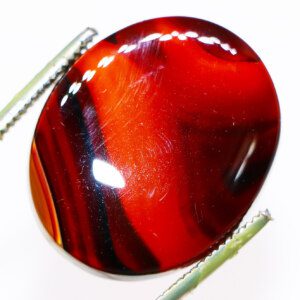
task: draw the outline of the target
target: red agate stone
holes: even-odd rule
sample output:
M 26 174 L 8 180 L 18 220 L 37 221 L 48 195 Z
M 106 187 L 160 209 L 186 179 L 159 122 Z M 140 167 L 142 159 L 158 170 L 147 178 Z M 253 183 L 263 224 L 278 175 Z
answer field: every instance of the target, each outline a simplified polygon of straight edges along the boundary
M 226 29 L 202 20 L 182 17 L 169 17 L 142 22 L 121 30 L 100 42 L 82 56 L 55 87 L 42 112 L 35 133 L 31 156 L 31 184 L 36 209 L 46 229 L 59 245 L 80 261 L 102 271 L 123 274 L 142 274 L 158 272 L 185 265 L 201 258 L 231 233 L 249 208 L 265 179 L 276 149 L 280 126 L 278 101 L 271 79 L 260 59 L 247 44 Z

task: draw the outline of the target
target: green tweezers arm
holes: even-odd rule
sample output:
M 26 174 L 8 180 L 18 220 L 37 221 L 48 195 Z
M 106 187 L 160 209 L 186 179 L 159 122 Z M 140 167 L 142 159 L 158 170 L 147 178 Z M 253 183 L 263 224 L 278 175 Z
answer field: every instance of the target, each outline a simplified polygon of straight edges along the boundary
M 175 283 L 166 290 L 162 295 L 157 298 L 157 300 L 172 300 L 179 299 L 196 287 L 206 278 L 224 263 L 238 253 L 239 249 L 241 248 L 261 230 L 261 229 L 272 219 L 267 209 L 265 212 L 261 212 L 249 223 L 241 227 L 222 245 L 203 260 L 201 261 L 187 273 Z
M 0 140 L 8 130 L 26 111 L 46 90 L 50 85 L 56 81 L 81 54 L 83 50 L 85 50 L 97 34 L 96 30 L 88 28 L 77 36 L 62 50 L 20 91 L 8 103 L 0 112 Z

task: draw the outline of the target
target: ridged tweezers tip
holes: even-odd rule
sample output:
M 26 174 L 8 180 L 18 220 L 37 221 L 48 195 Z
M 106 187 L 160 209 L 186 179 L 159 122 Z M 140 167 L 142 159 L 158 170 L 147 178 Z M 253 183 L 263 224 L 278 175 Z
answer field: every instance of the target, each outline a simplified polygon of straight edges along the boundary
M 59 79 L 74 62 L 83 52 L 89 48 L 97 34 L 96 30 L 88 27 L 77 36 L 62 50 L 19 92 L 7 104 L 0 112 L 0 141 L 4 135 L 21 117 L 50 86 Z
M 157 300 L 174 300 L 179 299 L 186 294 L 195 288 L 206 278 L 218 268 L 226 261 L 238 253 L 239 249 L 241 248 L 261 230 L 272 218 L 268 209 L 264 211 L 260 211 L 257 215 L 253 217 L 251 221 L 246 223 L 240 227 L 221 245 L 209 255 L 199 262 L 165 291 L 164 293 L 157 298 Z

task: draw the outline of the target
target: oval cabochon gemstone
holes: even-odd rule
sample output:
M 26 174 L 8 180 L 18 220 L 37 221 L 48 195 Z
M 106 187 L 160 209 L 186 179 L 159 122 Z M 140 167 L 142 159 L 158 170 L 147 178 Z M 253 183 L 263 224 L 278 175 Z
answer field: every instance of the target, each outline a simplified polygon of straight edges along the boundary
M 56 242 L 70 254 L 88 266 L 107 272 L 119 274 L 145 274 L 159 272 L 186 265 L 204 257 L 227 237 L 237 226 L 251 205 L 263 183 L 273 159 L 278 141 L 280 125 L 279 105 L 274 87 L 266 69 L 257 55 L 246 43 L 229 31 L 212 23 L 187 17 L 168 17 L 141 22 L 119 31 L 98 43 L 82 55 L 54 88 L 40 116 L 33 141 L 30 164 L 31 185 L 35 206 L 43 225 Z

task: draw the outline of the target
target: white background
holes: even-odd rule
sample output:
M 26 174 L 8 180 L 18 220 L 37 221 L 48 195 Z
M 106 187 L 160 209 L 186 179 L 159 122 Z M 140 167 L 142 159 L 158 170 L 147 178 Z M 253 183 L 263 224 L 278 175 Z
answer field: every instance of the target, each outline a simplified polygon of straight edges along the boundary
M 253 47 L 265 63 L 273 79 L 280 100 L 282 116 L 282 128 L 279 148 L 272 169 L 264 186 L 249 214 L 248 219 L 260 209 L 269 208 L 275 220 L 270 224 L 233 259 L 227 263 L 202 284 L 186 299 L 275 300 L 300 300 L 300 220 L 299 216 L 300 158 L 300 103 L 299 95 L 300 79 L 300 23 L 298 1 L 254 0 L 250 1 L 232 0 L 180 1 L 170 0 L 152 1 L 132 0 L 118 2 L 114 0 L 100 1 L 56 1 L 32 1 L 0 0 L 0 107 L 4 105 L 48 60 L 85 27 L 90 26 L 97 28 L 103 37 L 121 28 L 144 19 L 169 15 L 182 15 L 202 18 L 224 26 L 239 35 Z M 40 100 L 0 142 L 0 300 L 24 300 L 99 299 L 154 299 L 181 274 L 182 270 L 146 279 L 126 281 L 113 280 L 96 274 L 79 266 L 58 251 L 45 236 L 35 215 L 28 184 L 28 159 L 33 130 L 42 105 Z

